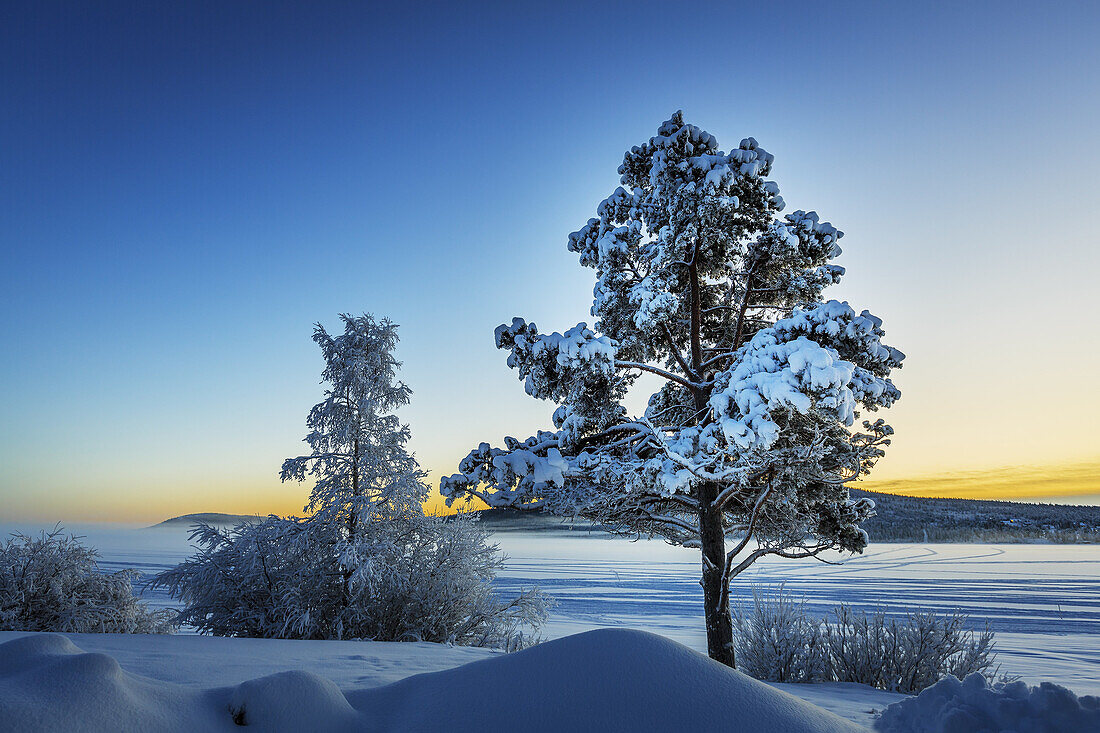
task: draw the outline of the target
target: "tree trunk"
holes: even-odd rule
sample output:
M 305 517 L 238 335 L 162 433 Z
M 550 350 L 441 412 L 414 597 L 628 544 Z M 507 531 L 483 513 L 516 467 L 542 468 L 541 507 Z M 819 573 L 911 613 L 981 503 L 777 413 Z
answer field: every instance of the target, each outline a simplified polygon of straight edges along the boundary
M 359 470 L 359 441 L 357 437 L 353 443 L 352 484 L 352 492 L 354 497 L 358 497 L 360 493 Z M 342 607 L 346 610 L 350 605 L 350 579 L 353 571 L 344 567 L 342 575 Z M 358 510 L 354 504 L 349 513 L 347 526 L 349 542 L 353 540 L 358 528 Z
M 352 477 L 352 493 L 353 497 L 359 497 L 361 492 L 359 477 L 359 441 L 357 437 L 353 442 Z M 349 513 L 348 522 L 349 539 L 353 538 L 358 527 L 358 509 L 354 502 Z
M 708 653 L 711 658 L 730 667 L 735 667 L 732 626 L 728 598 L 724 592 L 725 544 L 722 511 L 714 506 L 721 487 L 715 482 L 705 482 L 699 488 L 699 524 L 702 559 L 702 575 L 700 583 L 704 593 L 704 605 L 708 644 Z M 696 262 L 697 246 L 688 269 L 690 288 L 690 328 L 692 369 L 695 374 L 690 376 L 695 379 L 701 378 L 703 360 L 702 341 L 702 319 L 699 274 Z M 698 415 L 705 416 L 708 410 L 708 393 L 704 388 L 692 387 L 692 392 Z M 700 424 L 705 423 L 705 418 L 700 418 Z
M 724 593 L 725 544 L 721 512 L 712 510 L 714 498 L 718 495 L 719 485 L 712 483 L 703 484 L 700 514 L 700 533 L 702 560 L 702 577 L 700 583 L 703 589 L 708 648 L 708 653 L 711 658 L 730 667 L 736 667 L 733 643 L 733 634 L 728 595 Z

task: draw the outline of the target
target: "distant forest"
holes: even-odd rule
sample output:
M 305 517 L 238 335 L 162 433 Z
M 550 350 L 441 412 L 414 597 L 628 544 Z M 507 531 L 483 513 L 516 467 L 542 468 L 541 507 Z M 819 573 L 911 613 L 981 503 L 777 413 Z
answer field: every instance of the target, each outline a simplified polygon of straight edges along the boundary
M 852 488 L 852 497 L 867 497 L 875 501 L 877 514 L 863 524 L 872 542 L 969 542 L 1010 543 L 1036 541 L 1060 543 L 1100 543 L 1100 507 L 1001 501 L 910 497 L 873 492 Z
M 877 515 L 863 523 L 871 542 L 1000 543 L 1049 542 L 1056 543 L 1100 543 L 1100 506 L 1079 506 L 1001 501 L 911 497 L 879 493 L 852 488 L 852 497 L 867 497 L 875 501 Z M 483 526 L 493 532 L 526 531 L 561 531 L 600 532 L 601 528 L 583 520 L 572 522 L 550 515 L 513 509 L 490 509 L 480 512 Z

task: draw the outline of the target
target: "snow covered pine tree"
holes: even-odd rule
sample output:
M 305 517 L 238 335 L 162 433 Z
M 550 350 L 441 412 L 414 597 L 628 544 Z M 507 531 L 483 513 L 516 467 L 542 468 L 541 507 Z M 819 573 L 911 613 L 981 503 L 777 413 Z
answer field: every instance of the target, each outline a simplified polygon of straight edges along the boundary
M 726 154 L 711 134 L 685 123 L 679 111 L 647 143 L 629 150 L 619 170 L 622 185 L 598 206 L 597 217 L 569 237 L 568 248 L 597 273 L 593 307 L 597 333 L 582 323 L 562 333 L 543 334 L 519 317 L 496 330 L 496 347 L 511 351 L 508 361 L 533 397 L 555 401 L 554 428 L 522 441 L 506 437 L 504 449 L 482 444 L 461 461 L 458 474 L 442 479 L 441 490 L 449 502 L 474 495 L 490 505 L 535 509 L 595 520 L 627 535 L 657 535 L 675 544 L 700 548 L 708 646 L 710 657 L 734 667 L 729 595 L 730 581 L 764 555 L 810 559 L 829 549 L 860 552 L 869 541 L 859 522 L 874 514 L 871 500 L 851 501 L 845 484 L 869 472 L 893 432 L 881 419 L 850 430 L 861 411 L 890 406 L 901 395 L 888 376 L 905 356 L 883 344 L 880 319 L 820 295 L 845 272 L 829 261 L 838 256 L 840 232 L 808 211 L 779 216 L 785 205 L 769 175 L 773 158 L 750 137 Z M 622 400 L 643 371 L 663 380 L 641 417 L 629 417 Z

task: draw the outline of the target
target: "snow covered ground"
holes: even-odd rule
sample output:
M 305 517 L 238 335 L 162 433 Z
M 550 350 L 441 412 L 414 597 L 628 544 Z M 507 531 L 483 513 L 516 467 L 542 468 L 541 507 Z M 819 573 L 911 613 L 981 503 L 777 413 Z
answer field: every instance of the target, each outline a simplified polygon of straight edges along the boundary
M 631 630 L 599 630 L 548 642 L 512 655 L 418 643 L 323 642 L 169 636 L 0 633 L 0 729 L 26 731 L 231 731 L 241 723 L 262 731 L 519 731 L 642 731 L 646 730 L 783 731 L 790 733 L 850 733 L 862 729 L 851 721 L 725 667 L 663 637 Z
M 1020 675 L 1031 685 L 1050 680 L 1081 694 L 1100 694 L 1100 547 L 1052 545 L 872 545 L 864 555 L 845 560 L 843 565 L 779 560 L 761 562 L 740 579 L 738 587 L 785 582 L 792 592 L 805 596 L 812 611 L 824 614 L 838 601 L 865 607 L 884 605 L 899 612 L 911 609 L 962 609 L 977 627 L 988 622 L 996 633 L 1003 673 Z M 503 593 L 513 593 L 517 588 L 538 584 L 558 600 L 545 636 L 556 638 L 600 627 L 630 627 L 654 632 L 701 651 L 706 648 L 700 620 L 697 553 L 656 542 L 631 542 L 596 533 L 544 532 L 503 532 L 496 537 L 511 559 L 497 581 Z M 102 652 L 118 660 L 124 671 L 191 688 L 234 688 L 242 682 L 289 669 L 305 670 L 333 681 L 356 709 L 369 697 L 365 692 L 419 673 L 433 672 L 494 656 L 490 651 L 417 644 L 379 644 L 153 637 L 130 638 L 106 635 L 72 636 L 75 645 L 86 651 Z M 74 527 L 102 551 L 104 569 L 134 567 L 148 575 L 175 563 L 189 552 L 184 530 L 139 530 L 100 527 Z M 856 685 L 773 685 L 863 725 L 871 724 L 871 709 L 879 711 L 902 697 Z M 157 606 L 171 605 L 171 599 L 151 594 L 148 599 Z M 19 634 L 0 633 L 0 643 Z

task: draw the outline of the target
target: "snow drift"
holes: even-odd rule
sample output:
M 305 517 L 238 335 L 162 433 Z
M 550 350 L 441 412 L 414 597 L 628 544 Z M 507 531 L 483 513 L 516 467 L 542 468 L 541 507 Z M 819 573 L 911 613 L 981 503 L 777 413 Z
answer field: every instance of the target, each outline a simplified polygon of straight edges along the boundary
M 0 645 L 0 721 L 11 730 L 132 731 L 235 731 L 240 724 L 262 730 L 377 731 L 591 730 L 595 731 L 701 729 L 715 731 L 775 731 L 818 733 L 862 730 L 855 724 L 719 664 L 668 639 L 644 632 L 606 629 L 554 640 L 515 654 L 496 656 L 448 670 L 411 677 L 380 688 L 339 690 L 329 679 L 307 672 L 287 671 L 228 687 L 198 688 L 143 677 L 124 671 L 110 655 L 84 653 L 61 634 L 33 634 Z
M 40 633 L 15 639 L 0 646 L 0 728 L 6 731 L 159 731 L 216 730 L 232 728 L 232 721 L 211 696 L 201 691 L 145 678 L 124 672 L 114 658 L 103 654 L 85 653 L 60 634 Z M 223 725 L 223 716 L 230 726 Z
M 1021 681 L 991 684 L 981 674 L 969 674 L 963 681 L 950 676 L 923 690 L 918 696 L 890 704 L 874 727 L 882 733 L 1058 733 L 1100 731 L 1100 698 L 1085 695 L 1079 698 L 1067 688 L 1046 681 L 1034 688 Z
M 374 720 L 373 730 L 435 731 L 445 722 L 451 731 L 516 730 L 533 731 L 625 731 L 668 730 L 826 732 L 860 730 L 857 725 L 735 671 L 666 638 L 641 631 L 601 629 L 546 642 L 525 651 L 476 662 L 442 672 L 420 675 L 351 696 L 351 703 Z

